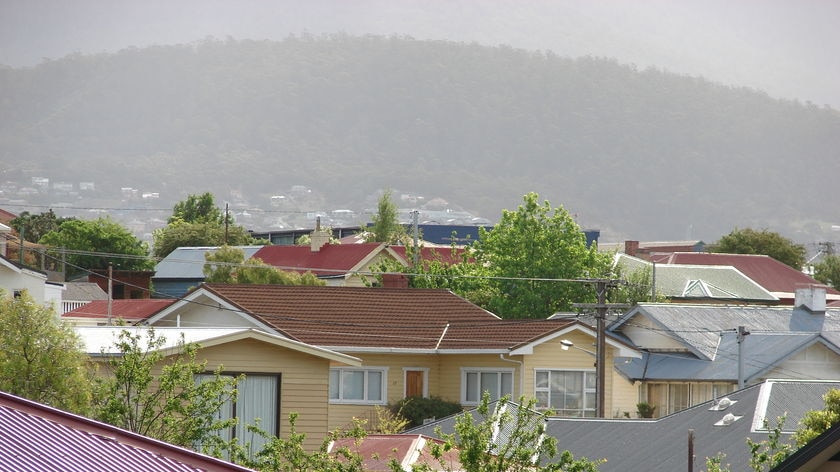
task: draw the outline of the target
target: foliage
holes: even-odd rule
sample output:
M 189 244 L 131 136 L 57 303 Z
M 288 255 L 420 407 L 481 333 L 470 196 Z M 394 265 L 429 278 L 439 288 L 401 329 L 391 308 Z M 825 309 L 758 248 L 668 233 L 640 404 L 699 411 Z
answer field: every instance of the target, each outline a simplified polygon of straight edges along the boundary
M 545 421 L 543 415 L 533 410 L 536 400 L 521 398 L 519 404 L 508 401 L 508 396 L 496 403 L 496 407 L 491 413 L 489 396 L 486 392 L 476 412 L 486 419 L 476 423 L 474 416 L 466 413 L 456 418 L 455 433 L 443 434 L 438 430 L 436 434 L 442 438 L 445 443 L 432 445 L 432 454 L 446 470 L 451 470 L 451 464 L 446 464 L 444 454 L 448 451 L 457 450 L 462 470 L 469 472 L 500 471 L 527 471 L 531 472 L 556 471 L 596 472 L 601 461 L 592 461 L 585 458 L 575 459 L 569 451 L 558 452 L 556 438 L 545 434 Z M 421 466 L 415 469 L 428 471 L 433 469 Z M 506 431 L 505 435 L 499 435 L 498 431 Z
M 409 421 L 407 427 L 413 427 L 422 425 L 424 420 L 428 418 L 442 418 L 462 411 L 462 406 L 457 402 L 449 401 L 437 396 L 423 397 L 421 396 L 405 397 L 389 407 L 393 413 L 401 415 Z
M 107 217 L 94 220 L 85 220 L 69 219 L 61 223 L 57 230 L 50 231 L 40 239 L 39 243 L 66 251 L 66 260 L 70 265 L 66 272 L 69 276 L 82 270 L 105 269 L 112 263 L 114 269 L 127 270 L 151 270 L 155 265 L 148 257 L 148 246 L 138 239 L 127 228 Z M 52 257 L 61 258 L 57 253 Z
M 47 212 L 43 212 L 39 214 L 32 214 L 28 211 L 24 211 L 15 218 L 10 221 L 9 225 L 13 228 L 27 241 L 37 243 L 43 236 L 51 231 L 57 231 L 63 222 L 74 218 L 57 217 L 51 208 Z
M 59 408 L 85 414 L 90 406 L 91 396 L 89 373 L 81 342 L 71 327 L 62 323 L 52 309 L 38 304 L 25 290 L 18 298 L 10 298 L 0 289 L 0 378 L 0 390 Z
M 206 282 L 213 283 L 271 284 L 286 285 L 315 285 L 322 286 L 327 284 L 309 271 L 303 274 L 290 271 L 284 271 L 265 263 L 258 258 L 252 258 L 245 262 L 244 257 L 244 251 L 238 248 L 227 246 L 223 246 L 213 252 L 206 252 L 205 257 L 206 262 L 203 268 Z
M 803 446 L 840 421 L 840 389 L 830 389 L 823 397 L 825 407 L 820 410 L 813 410 L 806 413 L 800 422 L 800 427 L 794 435 L 794 439 L 798 447 Z
M 226 215 L 216 206 L 213 194 L 206 192 L 200 195 L 190 194 L 186 199 L 175 204 L 173 208 L 173 212 L 168 221 L 168 225 L 178 221 L 188 223 L 201 223 L 224 224 Z
M 244 227 L 236 225 L 229 226 L 226 239 L 224 225 L 218 223 L 206 222 L 189 223 L 178 220 L 164 227 L 156 229 L 153 233 L 153 255 L 157 258 L 163 258 L 176 249 L 180 247 L 220 246 L 226 243 L 233 246 L 242 245 L 263 244 L 264 241 L 255 240 Z
M 639 418 L 653 418 L 655 413 L 656 407 L 655 405 L 650 404 L 646 402 L 637 403 L 637 414 Z
M 349 448 L 342 448 L 328 453 L 331 442 L 341 438 L 354 438 L 356 445 L 366 437 L 363 422 L 354 421 L 352 429 L 345 431 L 334 431 L 328 434 L 317 451 L 309 451 L 304 447 L 305 433 L 298 433 L 296 429 L 297 413 L 291 413 L 289 420 L 290 426 L 285 438 L 278 437 L 261 430 L 258 425 L 248 425 L 248 431 L 267 440 L 263 447 L 253 455 L 250 451 L 250 444 L 233 442 L 227 444 L 224 451 L 232 461 L 261 472 L 299 472 L 310 471 L 339 472 L 362 472 L 362 456 Z
M 710 251 L 716 253 L 751 254 L 767 255 L 797 270 L 801 270 L 805 262 L 806 250 L 804 246 L 782 236 L 778 233 L 767 230 L 756 230 L 749 228 L 741 229 L 737 228 L 709 247 Z
M 585 236 L 570 214 L 563 207 L 552 208 L 547 200 L 539 205 L 537 194 L 532 192 L 523 197 L 524 203 L 515 211 L 503 210 L 501 221 L 490 231 L 479 227 L 479 240 L 474 245 L 476 262 L 487 269 L 493 294 L 487 306 L 488 310 L 507 318 L 544 318 L 558 311 L 571 309 L 572 303 L 594 301 L 594 290 L 575 279 L 600 277 L 609 273 L 610 255 L 599 253 L 595 247 L 587 247 Z
M 404 417 L 401 410 L 395 410 L 377 405 L 374 406 L 374 423 L 370 429 L 373 432 L 377 434 L 396 434 L 400 433 L 410 425 L 410 421 Z
M 124 329 L 114 343 L 120 354 L 107 355 L 103 368 L 107 375 L 97 381 L 97 399 L 94 414 L 97 419 L 134 432 L 184 447 L 212 448 L 221 440 L 217 433 L 234 425 L 237 419 L 218 419 L 217 414 L 224 404 L 236 398 L 236 378 L 220 376 L 221 368 L 216 371 L 212 379 L 196 382 L 196 375 L 206 373 L 206 362 L 197 362 L 196 357 L 199 345 L 185 342 L 182 335 L 174 351 L 165 352 L 166 339 L 150 328 L 144 333 L 132 334 Z
M 840 255 L 831 254 L 826 256 L 820 261 L 813 266 L 814 271 L 813 278 L 836 289 L 840 288 Z
M 390 244 L 394 244 L 400 241 L 405 235 L 405 230 L 399 221 L 398 214 L 398 209 L 392 198 L 392 190 L 386 189 L 380 197 L 378 201 L 378 206 L 377 213 L 372 216 L 372 225 L 368 229 L 368 235 L 366 239 L 369 242 L 382 242 Z

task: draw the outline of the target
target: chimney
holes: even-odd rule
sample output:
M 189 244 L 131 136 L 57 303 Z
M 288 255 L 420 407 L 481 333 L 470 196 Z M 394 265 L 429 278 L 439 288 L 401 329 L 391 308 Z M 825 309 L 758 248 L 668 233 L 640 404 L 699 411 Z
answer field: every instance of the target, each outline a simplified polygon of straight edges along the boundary
M 639 247 L 639 241 L 633 240 L 626 240 L 625 243 L 625 248 L 624 253 L 629 256 L 636 257 Z
M 802 307 L 813 313 L 825 313 L 826 309 L 826 288 L 823 286 L 810 285 L 805 287 L 796 288 L 794 306 L 796 308 Z
M 408 288 L 408 278 L 404 274 L 398 273 L 385 273 L 382 277 L 382 286 L 388 288 Z
M 319 252 L 322 247 L 329 242 L 330 238 L 330 233 L 321 229 L 320 221 L 320 217 L 316 217 L 316 226 L 310 236 L 311 252 Z

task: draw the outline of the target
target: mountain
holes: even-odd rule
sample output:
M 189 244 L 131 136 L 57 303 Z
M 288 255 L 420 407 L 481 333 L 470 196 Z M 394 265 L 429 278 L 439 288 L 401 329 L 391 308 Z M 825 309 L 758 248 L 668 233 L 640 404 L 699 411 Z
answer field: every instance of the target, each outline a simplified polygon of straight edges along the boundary
M 233 189 L 258 202 L 298 184 L 318 190 L 331 208 L 363 208 L 377 189 L 388 187 L 442 196 L 483 217 L 495 220 L 503 208 L 514 208 L 529 190 L 575 214 L 583 227 L 598 228 L 611 239 L 703 239 L 711 242 L 736 227 L 769 228 L 804 242 L 831 238 L 831 224 L 837 222 L 834 177 L 840 169 L 840 113 L 831 108 L 772 98 L 765 93 L 593 57 L 562 57 L 552 53 L 442 41 L 422 41 L 404 37 L 338 35 L 292 36 L 282 41 L 208 40 L 186 45 L 159 46 L 93 55 L 76 54 L 28 68 L 0 69 L 0 180 L 28 180 L 37 175 L 73 182 L 95 181 L 98 188 L 151 188 L 169 203 L 204 190 L 225 196 Z

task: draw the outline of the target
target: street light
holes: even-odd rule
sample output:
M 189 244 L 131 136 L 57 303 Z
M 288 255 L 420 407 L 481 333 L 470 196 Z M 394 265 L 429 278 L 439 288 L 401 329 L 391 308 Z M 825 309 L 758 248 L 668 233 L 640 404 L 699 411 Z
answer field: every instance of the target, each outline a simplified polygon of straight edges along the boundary
M 605 392 L 605 384 L 604 373 L 605 371 L 598 361 L 600 357 L 597 353 L 575 346 L 572 341 L 565 339 L 561 339 L 560 342 L 562 350 L 567 351 L 571 348 L 584 352 L 596 358 L 594 365 L 596 369 L 596 417 L 603 417 L 605 402 L 604 396 Z

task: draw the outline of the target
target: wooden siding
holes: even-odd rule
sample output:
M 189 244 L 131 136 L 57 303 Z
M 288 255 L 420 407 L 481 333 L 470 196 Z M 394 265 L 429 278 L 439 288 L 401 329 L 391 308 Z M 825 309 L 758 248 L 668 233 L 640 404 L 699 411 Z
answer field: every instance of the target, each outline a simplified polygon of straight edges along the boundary
M 289 425 L 288 420 L 291 413 L 298 413 L 296 428 L 298 432 L 306 434 L 305 446 L 312 451 L 320 446 L 328 431 L 327 413 L 329 361 L 324 359 L 295 351 L 285 349 L 255 340 L 243 340 L 232 343 L 204 348 L 199 352 L 199 359 L 207 359 L 207 366 L 210 371 L 221 365 L 225 372 L 235 373 L 274 374 L 281 374 L 279 431 L 282 438 L 288 433 Z
M 815 344 L 788 359 L 763 376 L 761 380 L 768 379 L 818 379 L 825 380 L 840 379 L 840 357 L 835 353 L 822 344 Z M 749 379 L 750 384 L 759 381 L 759 379 Z

